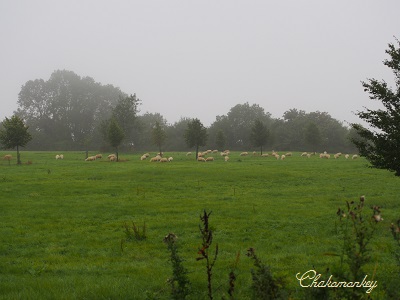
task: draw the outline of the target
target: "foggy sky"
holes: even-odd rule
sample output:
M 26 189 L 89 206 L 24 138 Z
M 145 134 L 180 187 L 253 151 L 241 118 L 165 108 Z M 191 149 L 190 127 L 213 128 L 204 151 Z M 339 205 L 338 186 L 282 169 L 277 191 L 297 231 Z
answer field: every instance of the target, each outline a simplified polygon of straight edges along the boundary
M 393 86 L 393 75 L 381 62 L 388 57 L 385 53 L 388 43 L 395 43 L 394 35 L 400 39 L 400 0 L 374 1 L 370 0 L 306 1 L 294 0 L 290 1 L 180 0 L 107 1 L 99 0 L 84 1 L 0 0 L 0 120 L 11 116 L 17 108 L 18 93 L 27 81 L 41 78 L 47 81 L 54 70 L 70 70 L 83 77 L 88 76 L 103 84 L 113 84 L 129 95 L 135 93 L 142 101 L 141 112 L 161 113 L 171 124 L 183 117 L 198 118 L 208 127 L 218 115 L 227 114 L 230 108 L 239 103 L 257 103 L 277 118 L 289 109 L 294 108 L 310 111 L 326 111 L 339 121 L 356 122 L 361 121 L 352 113 L 365 107 L 374 108 L 380 104 L 369 99 L 360 82 L 369 78 L 384 79 Z

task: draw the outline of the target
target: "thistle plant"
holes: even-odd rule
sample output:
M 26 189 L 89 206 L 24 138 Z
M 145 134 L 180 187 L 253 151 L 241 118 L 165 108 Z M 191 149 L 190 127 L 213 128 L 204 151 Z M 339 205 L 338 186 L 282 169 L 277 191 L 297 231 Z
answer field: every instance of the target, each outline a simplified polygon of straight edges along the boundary
M 249 248 L 246 255 L 254 260 L 254 264 L 255 268 L 251 270 L 252 280 L 252 287 L 255 299 L 286 299 L 287 297 L 284 292 L 283 287 L 283 280 L 274 278 L 274 277 L 269 266 L 263 263 L 258 257 L 255 252 L 255 248 Z
M 202 227 L 200 224 L 199 227 L 202 238 L 202 243 L 201 247 L 198 252 L 200 256 L 196 258 L 197 261 L 202 260 L 206 260 L 206 268 L 208 287 L 208 295 L 209 299 L 213 299 L 212 286 L 212 270 L 216 261 L 218 254 L 218 244 L 216 244 L 215 251 L 213 258 L 210 257 L 210 247 L 212 243 L 213 239 L 213 233 L 209 226 L 209 217 L 211 212 L 207 213 L 205 209 L 203 215 L 200 215 L 200 219 L 202 223 Z
M 167 246 L 170 253 L 170 260 L 172 264 L 173 273 L 171 278 L 168 279 L 168 281 L 171 286 L 171 298 L 177 300 L 186 299 L 187 295 L 190 295 L 191 287 L 189 279 L 187 275 L 188 273 L 187 269 L 182 265 L 183 259 L 178 255 L 177 241 L 177 237 L 174 233 L 170 233 L 164 237 L 163 241 Z

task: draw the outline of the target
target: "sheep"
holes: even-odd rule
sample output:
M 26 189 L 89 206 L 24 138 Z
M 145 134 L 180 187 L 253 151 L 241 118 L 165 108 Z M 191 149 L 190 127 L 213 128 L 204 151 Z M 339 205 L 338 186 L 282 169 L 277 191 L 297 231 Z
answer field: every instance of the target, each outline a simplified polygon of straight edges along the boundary
M 336 154 L 338 158 L 339 157 L 343 154 L 340 152 L 336 153 L 335 156 Z
M 287 156 L 283 155 L 281 156 L 281 160 L 284 160 L 286 157 Z M 278 155 L 277 159 L 279 157 Z
M 60 155 L 57 154 L 55 157 L 56 160 L 60 159 Z
M 208 157 L 207 156 L 206 161 L 214 161 L 214 157 Z
M 12 158 L 12 155 L 8 154 L 4 156 L 3 159 L 4 160 L 8 160 L 9 162 Z
M 229 156 L 225 156 L 224 159 L 226 163 L 229 159 Z
M 169 157 L 168 160 L 170 163 L 173 159 L 173 157 Z
M 307 158 L 310 158 L 312 154 L 307 154 Z
M 285 154 L 286 157 L 291 156 L 293 155 L 291 154 L 293 153 L 289 152 Z
M 85 161 L 95 161 L 96 160 L 96 156 L 90 156 L 86 158 Z
M 268 157 L 270 155 L 267 153 L 265 153 L 260 156 L 264 157 Z
M 146 157 L 146 158 L 150 156 L 150 154 L 149 153 L 146 153 L 142 155 Z
M 253 151 L 253 156 L 256 156 L 257 154 L 257 152 L 255 151 Z
M 218 150 L 213 150 L 212 153 L 218 153 Z
M 140 158 L 141 162 L 142 160 L 146 160 L 147 158 L 147 156 L 146 155 L 142 155 Z
M 168 162 L 168 159 L 166 158 L 162 158 L 158 161 L 162 163 L 164 162 Z
M 307 156 L 308 153 L 307 152 L 303 152 L 301 155 L 303 158 L 303 156 Z
M 347 160 L 349 158 L 349 154 L 346 154 L 345 157 Z
M 97 154 L 95 155 L 96 159 L 102 159 L 102 154 Z
M 188 152 L 187 151 L 186 156 L 188 156 L 192 155 L 192 152 Z
M 227 156 L 229 154 L 225 152 L 221 152 L 221 154 L 220 152 L 221 156 Z
M 117 161 L 117 156 L 112 156 L 112 158 L 111 156 L 109 160 L 112 161 Z
M 207 152 L 206 150 L 207 154 L 212 153 L 212 150 L 207 150 Z
M 334 156 L 334 159 L 336 159 L 340 157 L 340 156 L 337 152 Z
M 357 159 L 359 156 L 355 154 L 355 155 L 352 156 L 352 159 Z
M 248 152 L 244 152 L 240 153 L 240 156 L 247 156 L 248 154 Z
M 279 154 L 274 153 L 276 154 L 274 155 L 277 160 L 281 159 L 280 158 Z
M 111 160 L 112 157 L 116 157 L 116 155 L 114 154 L 110 154 L 107 158 Z
M 206 162 L 206 159 L 202 157 L 198 157 L 197 161 Z
M 158 162 L 159 160 L 160 159 L 156 156 L 157 157 L 152 157 L 150 160 L 150 162 Z

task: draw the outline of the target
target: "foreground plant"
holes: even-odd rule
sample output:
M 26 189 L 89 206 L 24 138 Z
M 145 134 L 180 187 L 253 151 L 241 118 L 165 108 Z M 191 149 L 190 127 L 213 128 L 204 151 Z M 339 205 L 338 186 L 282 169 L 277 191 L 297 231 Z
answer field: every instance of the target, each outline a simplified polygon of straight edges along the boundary
M 141 241 L 139 240 L 144 240 L 147 238 L 146 233 L 146 223 L 144 222 L 142 229 L 133 222 L 131 227 L 126 223 L 124 223 L 125 232 L 126 238 L 127 241 L 136 240 Z
M 262 262 L 257 256 L 254 248 L 249 248 L 246 255 L 254 260 L 255 271 L 254 269 L 251 270 L 252 280 L 252 287 L 255 299 L 286 299 L 287 297 L 283 289 L 283 280 L 274 278 L 272 273 L 270 267 Z
M 361 196 L 358 203 L 352 201 L 350 202 L 346 201 L 347 210 L 346 211 L 340 208 L 338 209 L 337 214 L 339 218 L 339 229 L 340 239 L 343 240 L 341 258 L 341 268 L 339 276 L 348 281 L 356 282 L 361 280 L 365 275 L 363 272 L 363 268 L 371 259 L 371 252 L 370 243 L 376 232 L 377 224 L 383 220 L 379 206 L 371 206 L 372 214 L 373 215 L 364 213 L 365 205 L 365 196 Z M 355 287 L 349 291 L 349 289 L 343 289 L 337 293 L 346 293 L 345 297 L 348 299 L 362 299 L 367 296 L 363 290 Z M 343 267 L 345 262 L 350 270 L 345 271 Z
M 197 261 L 205 259 L 206 263 L 206 269 L 208 285 L 208 295 L 209 299 L 213 299 L 212 286 L 212 269 L 216 261 L 218 254 L 218 244 L 216 244 L 215 252 L 213 258 L 210 258 L 210 247 L 212 243 L 213 235 L 212 231 L 209 226 L 209 217 L 211 212 L 207 213 L 205 209 L 203 215 L 200 216 L 200 220 L 201 220 L 204 226 L 198 225 L 202 236 L 202 245 L 198 252 L 201 256 L 196 259 Z
M 178 250 L 176 242 L 177 241 L 177 237 L 174 233 L 170 233 L 164 237 L 163 242 L 167 244 L 168 249 L 171 253 L 170 258 L 172 265 L 173 272 L 172 277 L 167 280 L 171 286 L 171 295 L 172 299 L 177 299 L 175 300 L 184 299 L 190 294 L 191 288 L 190 282 L 188 276 L 187 277 L 188 272 L 186 268 L 182 264 L 183 260 L 178 254 Z

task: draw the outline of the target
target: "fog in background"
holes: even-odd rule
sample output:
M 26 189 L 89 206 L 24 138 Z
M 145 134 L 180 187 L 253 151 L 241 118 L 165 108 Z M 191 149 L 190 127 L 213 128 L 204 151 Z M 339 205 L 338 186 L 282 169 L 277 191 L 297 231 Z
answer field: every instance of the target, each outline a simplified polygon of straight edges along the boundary
M 54 70 L 62 69 L 70 70 L 81 76 L 88 76 L 103 84 L 113 84 L 129 95 L 135 93 L 142 101 L 141 112 L 161 113 L 171 124 L 183 117 L 198 118 L 208 127 L 218 115 L 227 114 L 230 108 L 242 102 L 257 103 L 276 118 L 291 108 L 313 111 L 326 111 L 339 121 L 360 122 L 353 112 L 363 110 L 363 106 L 374 108 L 380 104 L 369 99 L 359 82 L 368 78 L 384 79 L 391 85 L 393 76 L 381 62 L 388 57 L 385 53 L 388 43 L 396 42 L 394 36 L 400 39 L 400 0 L 380 1 L 359 0 L 347 1 L 237 1 L 233 0 L 205 1 L 146 0 L 142 1 L 41 1 L 0 0 L 0 103 L 0 119 L 11 116 L 17 108 L 18 93 L 27 81 L 41 78 L 47 81 Z

